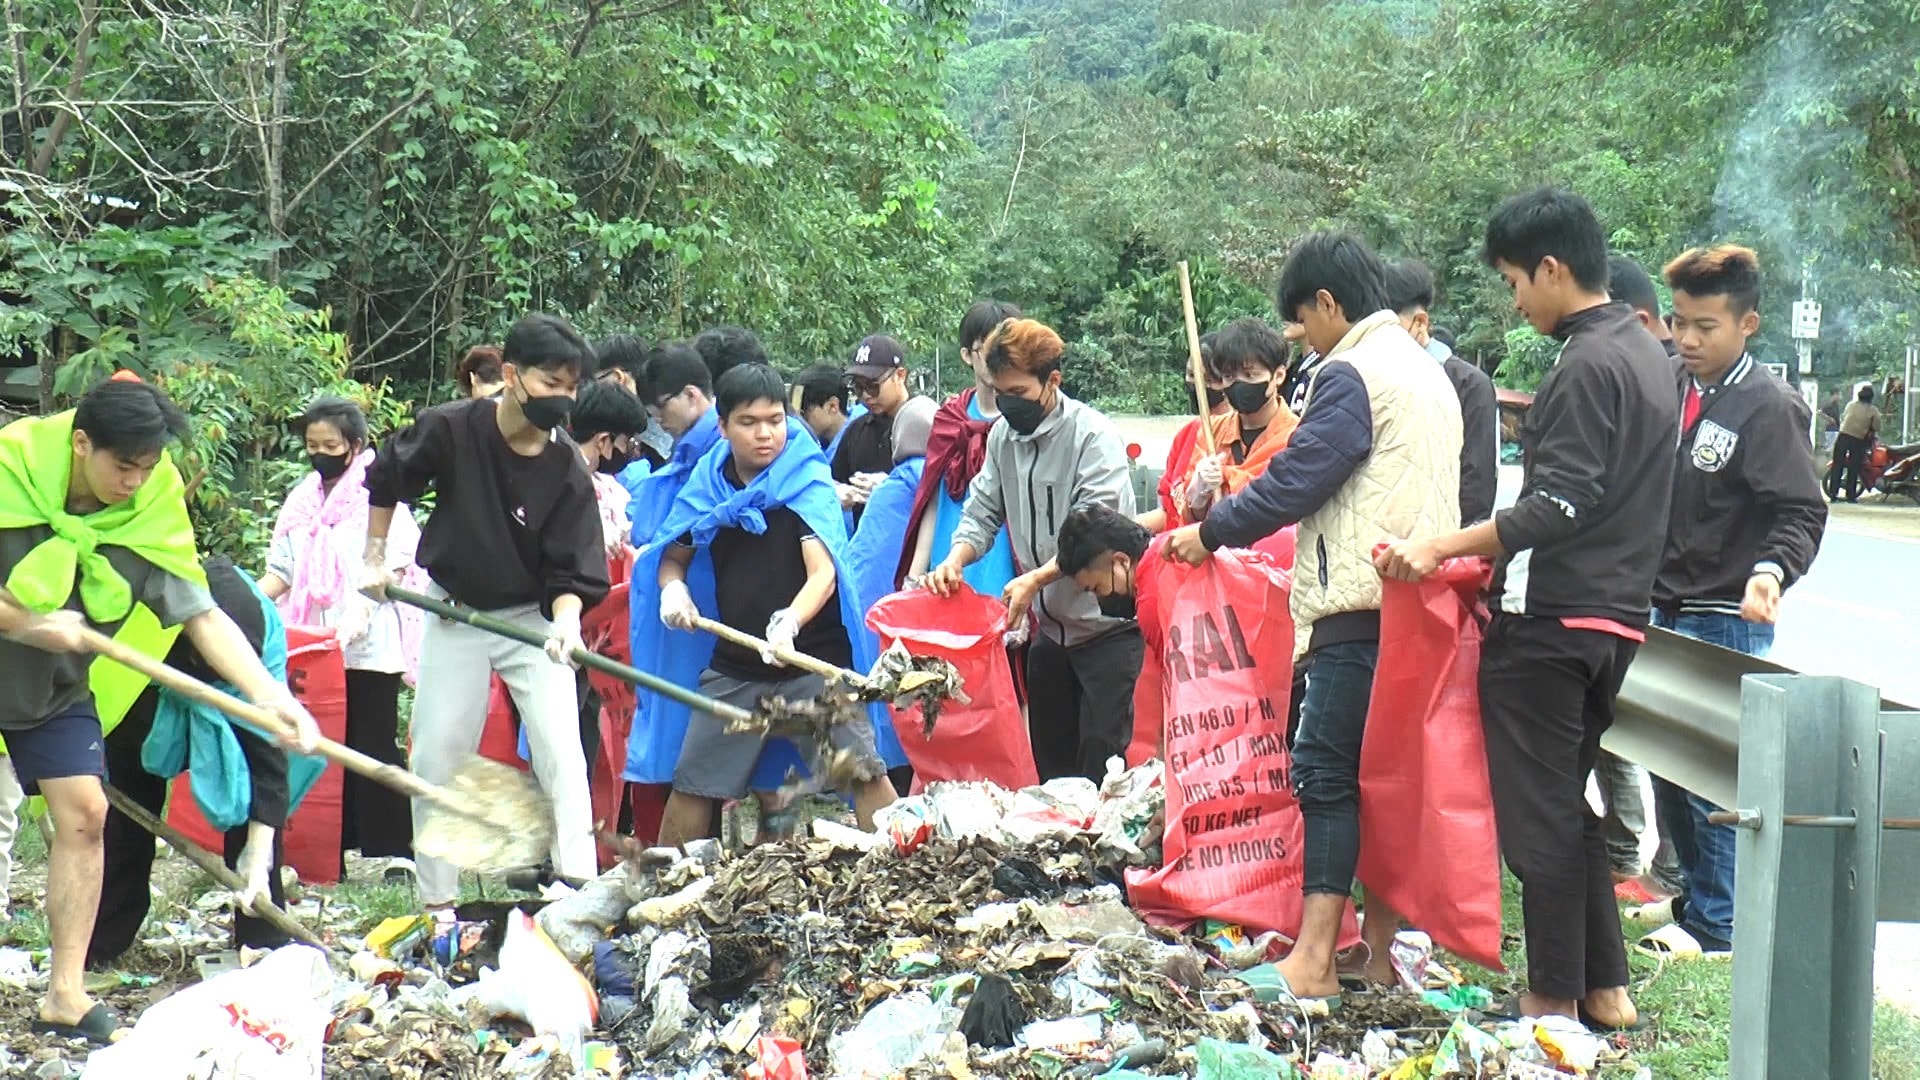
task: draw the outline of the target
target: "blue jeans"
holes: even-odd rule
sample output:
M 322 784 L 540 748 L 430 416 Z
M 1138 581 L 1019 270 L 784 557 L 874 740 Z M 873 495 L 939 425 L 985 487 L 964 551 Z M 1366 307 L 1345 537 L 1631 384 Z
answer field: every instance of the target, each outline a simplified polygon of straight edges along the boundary
M 1299 727 L 1293 747 L 1293 787 L 1304 821 L 1303 894 L 1350 894 L 1359 851 L 1359 761 L 1379 649 L 1377 640 L 1326 645 L 1314 651 L 1307 659 L 1306 684 Z
M 1736 829 L 1708 823 L 1707 815 L 1722 808 L 1656 777 L 1656 797 L 1661 827 L 1672 839 L 1688 886 L 1676 908 L 1677 921 L 1709 951 L 1731 949 L 1734 913 Z M 1774 641 L 1773 625 L 1750 623 L 1736 615 L 1708 614 L 1667 615 L 1656 610 L 1653 624 L 1717 646 L 1764 658 Z

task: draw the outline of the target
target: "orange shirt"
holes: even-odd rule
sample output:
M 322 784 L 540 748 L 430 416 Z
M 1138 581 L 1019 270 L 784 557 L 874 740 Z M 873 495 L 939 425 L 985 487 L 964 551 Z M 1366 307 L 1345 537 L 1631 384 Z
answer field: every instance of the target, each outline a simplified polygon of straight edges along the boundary
M 1279 403 L 1275 414 L 1266 428 L 1247 451 L 1244 461 L 1237 464 L 1229 458 L 1223 469 L 1224 491 L 1229 495 L 1239 492 L 1267 469 L 1273 457 L 1285 448 L 1298 424 L 1298 417 L 1283 403 Z M 1230 412 L 1209 419 L 1216 453 L 1229 452 L 1232 445 L 1241 438 L 1239 413 Z M 1192 524 L 1191 509 L 1184 495 L 1200 462 L 1205 455 L 1204 447 L 1197 439 L 1185 473 L 1175 490 L 1184 496 L 1174 501 L 1180 524 Z

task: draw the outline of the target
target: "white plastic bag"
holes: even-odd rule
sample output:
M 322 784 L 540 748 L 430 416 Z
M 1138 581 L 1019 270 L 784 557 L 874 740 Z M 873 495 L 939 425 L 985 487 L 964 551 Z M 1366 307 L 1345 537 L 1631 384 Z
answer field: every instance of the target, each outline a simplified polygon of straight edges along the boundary
M 91 1053 L 82 1080 L 149 1080 L 154 1077 L 196 1077 L 210 1080 L 320 1080 L 323 1043 L 329 1021 L 333 979 L 324 952 L 302 945 L 287 945 L 252 966 L 229 972 L 178 992 L 147 1009 L 129 1035 L 115 1045 Z
M 578 1071 L 583 1065 L 585 1040 L 598 1017 L 598 1000 L 591 987 L 530 916 L 517 909 L 509 914 L 497 972 L 483 968 L 478 982 L 451 994 L 449 1004 L 479 1013 L 484 1020 L 508 1016 L 526 1021 L 538 1035 L 553 1035 Z

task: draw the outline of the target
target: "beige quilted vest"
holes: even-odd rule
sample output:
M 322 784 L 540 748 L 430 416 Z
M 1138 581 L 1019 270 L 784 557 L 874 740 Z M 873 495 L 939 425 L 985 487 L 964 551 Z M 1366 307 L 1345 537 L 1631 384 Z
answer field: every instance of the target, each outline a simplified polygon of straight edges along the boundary
M 1355 324 L 1327 358 L 1351 364 L 1366 385 L 1373 423 L 1372 452 L 1331 500 L 1300 523 L 1291 611 L 1296 624 L 1296 658 L 1306 653 L 1314 622 L 1324 615 L 1379 609 L 1382 598 L 1381 579 L 1371 560 L 1375 546 L 1393 540 L 1440 535 L 1458 528 L 1459 461 L 1463 435 L 1458 398 L 1442 367 L 1399 324 L 1393 311 L 1380 311 Z

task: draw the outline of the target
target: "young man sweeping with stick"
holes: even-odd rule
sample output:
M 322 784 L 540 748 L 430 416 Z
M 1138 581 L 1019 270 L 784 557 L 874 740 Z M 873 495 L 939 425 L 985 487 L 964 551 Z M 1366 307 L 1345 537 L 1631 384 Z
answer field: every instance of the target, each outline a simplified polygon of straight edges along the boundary
M 751 364 L 729 370 L 715 387 L 723 441 L 698 462 L 661 530 L 675 540 L 643 550 L 635 576 L 654 572 L 660 584 L 660 619 L 675 630 L 693 630 L 705 607 L 734 629 L 763 638 L 777 650 L 802 653 L 843 668 L 869 668 L 878 646 L 864 624 L 840 557 L 847 544 L 843 516 L 827 462 L 801 421 L 787 414 L 785 381 L 770 366 Z M 687 729 L 660 833 L 662 847 L 711 835 L 715 802 L 744 798 L 766 743 L 765 733 L 732 731 L 712 713 L 694 713 Z M 702 694 L 748 710 L 773 696 L 794 704 L 814 699 L 826 688 L 822 677 L 794 670 L 772 656 L 703 636 L 680 645 L 691 654 L 711 653 L 698 685 Z M 872 828 L 873 815 L 895 799 L 875 737 L 884 724 L 887 749 L 900 756 L 884 706 L 831 729 L 832 748 L 852 757 L 856 811 L 862 828 Z M 698 561 L 707 565 L 700 597 L 689 586 L 689 569 Z
M 370 505 L 364 591 L 380 600 L 394 581 L 384 548 L 396 503 L 417 501 L 432 484 L 439 501 L 422 535 L 417 561 L 430 575 L 437 594 L 546 635 L 546 652 L 463 625 L 430 619 L 425 632 L 411 734 L 413 771 L 432 784 L 445 784 L 480 745 L 492 672 L 506 681 L 524 724 L 535 774 L 554 807 L 553 869 L 563 877 L 590 879 L 598 872 L 586 763 L 579 734 L 575 679 L 567 658 L 581 645 L 581 615 L 610 591 L 606 550 L 593 483 L 579 449 L 564 433 L 579 383 L 593 374 L 593 353 L 573 327 L 550 315 L 532 313 L 512 326 L 504 347 L 506 390 L 498 397 L 428 408 L 383 446 L 367 476 Z M 423 855 L 416 861 L 421 899 L 429 908 L 450 906 L 457 897 L 458 871 L 451 863 Z M 414 800 L 415 835 L 425 828 L 432 809 L 425 800 Z
M 109 634 L 151 657 L 164 656 L 182 631 L 211 669 L 297 732 L 296 744 L 309 749 L 320 736 L 314 719 L 262 664 L 239 629 L 213 602 L 196 552 L 183 481 L 164 448 L 187 431 L 187 419 L 160 390 L 135 380 L 108 382 L 89 393 L 74 411 L 16 422 L 0 432 L 0 635 L 0 672 L 0 727 L 25 792 L 45 796 L 56 827 L 49 862 L 46 908 L 51 934 L 51 978 L 34 1029 L 103 1045 L 115 1039 L 120 1019 L 83 988 L 84 963 L 100 898 L 105 817 L 103 729 L 118 722 L 146 686 L 145 678 L 87 655 L 82 635 L 90 629 Z

